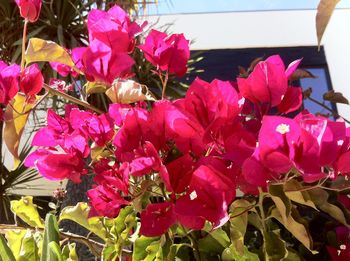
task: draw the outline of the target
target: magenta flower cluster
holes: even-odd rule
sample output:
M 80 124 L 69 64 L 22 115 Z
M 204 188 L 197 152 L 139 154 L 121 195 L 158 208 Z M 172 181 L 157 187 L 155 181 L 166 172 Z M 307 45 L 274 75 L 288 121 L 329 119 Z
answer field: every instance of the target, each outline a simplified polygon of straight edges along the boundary
M 238 78 L 236 82 L 215 80 L 209 83 L 198 78 L 191 84 L 185 97 L 172 101 L 165 99 L 148 104 L 141 102 L 133 104 L 111 104 L 107 113 L 99 115 L 67 104 L 64 118 L 52 111 L 48 112 L 47 125 L 36 133 L 32 145 L 41 147 L 26 158 L 26 166 L 35 167 L 46 178 L 56 180 L 70 179 L 74 182 L 80 182 L 82 176 L 93 172 L 95 185 L 87 192 L 92 209 L 90 215 L 115 217 L 123 207 L 131 204 L 137 195 L 135 188 L 139 181 L 145 181 L 161 195 L 161 201 L 141 205 L 141 235 L 156 236 L 163 234 L 176 222 L 190 229 L 202 229 L 208 220 L 216 229 L 229 220 L 228 207 L 235 198 L 237 188 L 246 194 L 257 194 L 259 186 L 264 191 L 270 182 L 278 181 L 291 174 L 298 176 L 306 183 L 311 183 L 327 177 L 332 178 L 350 173 L 350 130 L 341 119 L 334 121 L 303 111 L 293 118 L 285 117 L 288 113 L 298 111 L 302 104 L 302 89 L 289 85 L 291 76 L 302 60 L 297 60 L 286 68 L 280 57 L 276 55 L 259 62 L 247 78 Z M 132 77 L 131 68 L 134 62 L 130 55 L 135 47 L 135 37 L 142 32 L 144 26 L 131 21 L 123 10 L 116 6 L 107 12 L 92 10 L 88 16 L 89 46 L 72 50 L 72 58 L 90 81 L 101 81 L 111 85 L 116 78 Z M 169 35 L 153 29 L 139 48 L 143 51 L 145 58 L 160 71 L 181 76 L 186 73 L 189 56 L 189 43 L 182 34 Z M 70 73 L 69 68 L 55 64 L 51 65 L 66 76 Z M 7 102 L 13 92 L 8 90 L 2 99 Z M 90 158 L 100 148 L 99 157 Z M 25 91 L 25 75 L 21 88 Z M 272 116 L 277 110 L 281 116 Z M 4 77 L 1 70 L 0 84 Z

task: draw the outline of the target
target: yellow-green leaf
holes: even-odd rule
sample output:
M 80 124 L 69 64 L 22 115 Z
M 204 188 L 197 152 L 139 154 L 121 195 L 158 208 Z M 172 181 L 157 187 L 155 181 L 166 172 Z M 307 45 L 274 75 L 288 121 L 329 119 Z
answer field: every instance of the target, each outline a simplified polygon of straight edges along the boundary
M 26 223 L 31 226 L 33 227 L 44 228 L 44 224 L 38 213 L 37 208 L 35 204 L 33 204 L 33 197 L 31 196 L 27 196 L 23 197 L 19 200 L 15 200 L 11 201 L 11 211 L 14 213 Z
M 19 257 L 21 249 L 22 241 L 24 237 L 26 234 L 26 230 L 7 230 L 5 236 L 7 240 L 9 246 L 12 251 L 13 254 L 17 261 Z
M 62 47 L 54 42 L 41 39 L 37 38 L 30 38 L 27 49 L 25 55 L 25 60 L 27 64 L 34 62 L 56 62 L 64 64 L 72 67 L 75 71 L 80 72 L 73 61 L 69 53 Z
M 11 102 L 11 104 L 6 107 L 5 115 L 4 116 L 5 120 L 4 135 L 4 140 L 7 147 L 10 152 L 14 158 L 14 164 L 13 169 L 16 169 L 20 163 L 18 152 L 21 137 L 28 118 L 29 112 L 34 104 L 26 102 L 26 97 L 23 95 L 18 93 Z
M 297 203 L 307 206 L 311 207 L 317 210 L 317 209 L 314 203 L 311 199 L 310 196 L 307 191 L 302 191 L 302 186 L 299 182 L 294 179 L 293 179 L 289 181 L 284 185 L 284 190 L 287 197 L 291 200 Z
M 105 93 L 108 88 L 108 87 L 105 83 L 101 82 L 87 82 L 85 86 L 85 91 L 87 95 L 89 95 L 95 93 Z
M 90 231 L 94 233 L 102 239 L 105 240 L 107 239 L 107 232 L 101 221 L 99 217 L 93 217 L 89 218 L 88 216 L 90 209 L 90 208 L 87 203 L 81 202 L 79 202 L 76 206 L 72 206 L 66 207 L 62 210 L 59 218 L 59 222 L 63 220 L 70 220 L 75 222 L 84 227 Z
M 318 6 L 317 11 L 316 20 L 316 24 L 317 36 L 318 46 L 320 46 L 321 40 L 334 10 L 337 4 L 340 0 L 321 0 Z
M 298 239 L 301 243 L 313 253 L 317 253 L 316 251 L 312 251 L 312 241 L 311 236 L 310 236 L 308 231 L 304 225 L 298 222 L 294 219 L 292 215 L 287 216 L 284 220 L 281 215 L 279 210 L 275 207 L 271 212 L 270 216 L 274 218 L 280 222 L 288 231 L 292 233 L 294 237 Z
M 116 80 L 113 84 L 111 88 L 110 88 L 106 91 L 106 95 L 108 96 L 113 103 L 123 103 L 125 104 L 148 100 L 155 100 L 154 98 L 145 85 L 143 85 L 131 80 Z

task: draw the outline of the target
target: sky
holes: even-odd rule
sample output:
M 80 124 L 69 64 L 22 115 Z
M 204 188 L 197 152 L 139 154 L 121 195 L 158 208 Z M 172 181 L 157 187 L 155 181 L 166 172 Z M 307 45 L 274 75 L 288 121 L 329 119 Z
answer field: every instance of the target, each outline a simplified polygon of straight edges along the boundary
M 158 0 L 158 5 L 148 7 L 148 14 L 168 14 L 191 13 L 214 12 L 246 11 L 271 10 L 310 9 L 316 9 L 320 0 Z M 337 6 L 339 8 L 350 8 L 350 0 L 341 0 Z

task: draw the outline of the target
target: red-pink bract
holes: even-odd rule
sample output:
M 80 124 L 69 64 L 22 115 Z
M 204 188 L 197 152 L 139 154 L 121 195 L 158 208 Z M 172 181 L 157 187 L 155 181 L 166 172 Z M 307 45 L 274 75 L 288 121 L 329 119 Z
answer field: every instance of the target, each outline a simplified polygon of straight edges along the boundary
M 141 225 L 140 234 L 148 237 L 152 237 L 159 236 L 165 233 L 172 225 L 176 223 L 176 216 L 174 212 L 174 207 L 172 203 L 168 202 L 163 202 L 165 203 L 160 203 L 148 204 L 145 210 L 141 211 Z
M 95 215 L 100 216 L 104 216 L 108 217 L 113 218 L 117 216 L 119 212 L 121 207 L 129 204 L 129 202 L 122 197 L 117 189 L 110 185 L 105 184 L 94 187 L 96 188 L 90 189 L 87 193 L 88 197 L 90 198 L 90 202 L 92 206 L 92 211 L 88 214 L 91 216 Z
M 175 74 L 179 77 L 183 76 L 187 71 L 187 63 L 190 56 L 189 43 L 182 34 L 174 34 L 169 36 L 165 33 L 152 29 L 148 36 L 147 36 L 144 44 L 139 46 L 138 46 L 143 52 L 147 60 L 162 71 L 167 71 L 170 73 Z
M 7 105 L 12 98 L 16 95 L 19 89 L 18 80 L 20 72 L 20 68 L 21 67 L 16 64 L 8 65 L 0 60 L 0 104 Z
M 26 95 L 31 96 L 35 95 L 40 92 L 42 88 L 44 83 L 44 79 L 39 67 L 37 64 L 33 64 L 28 67 L 25 68 L 23 72 L 21 72 L 20 79 L 20 91 L 21 91 Z
M 20 10 L 20 14 L 23 18 L 28 20 L 29 22 L 33 23 L 37 21 L 39 17 L 41 9 L 42 4 L 42 0 L 15 0 L 15 1 L 18 6 Z
M 51 150 L 38 149 L 27 157 L 25 161 L 25 166 L 30 167 L 36 167 L 41 175 L 51 180 L 62 180 L 67 178 L 77 183 L 80 182 L 80 176 L 86 173 L 84 161 L 80 157 L 75 154 L 70 154 L 62 152 L 55 150 Z

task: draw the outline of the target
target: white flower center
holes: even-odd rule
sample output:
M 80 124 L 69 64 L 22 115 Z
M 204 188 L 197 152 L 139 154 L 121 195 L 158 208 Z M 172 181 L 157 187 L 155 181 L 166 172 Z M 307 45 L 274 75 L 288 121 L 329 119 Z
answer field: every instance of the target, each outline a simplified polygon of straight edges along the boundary
M 276 131 L 281 134 L 285 134 L 289 132 L 290 132 L 290 126 L 286 124 L 283 123 L 281 124 L 276 127 Z

